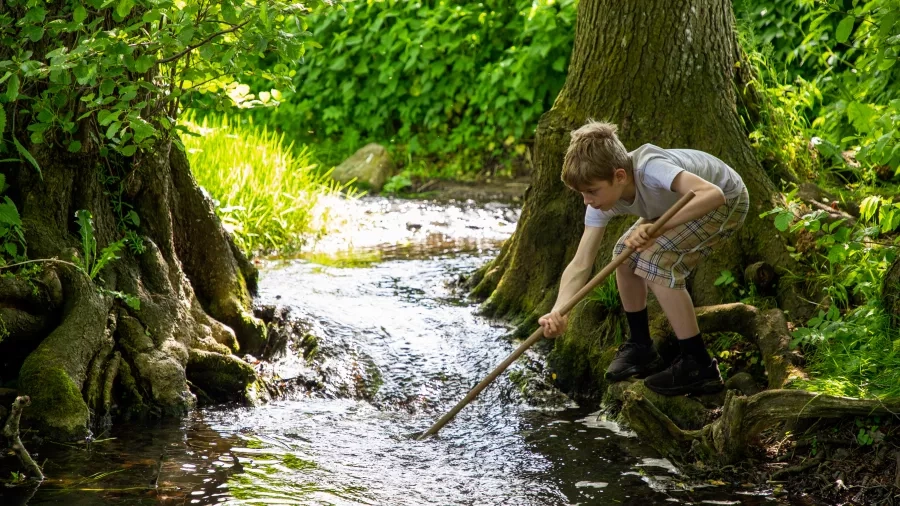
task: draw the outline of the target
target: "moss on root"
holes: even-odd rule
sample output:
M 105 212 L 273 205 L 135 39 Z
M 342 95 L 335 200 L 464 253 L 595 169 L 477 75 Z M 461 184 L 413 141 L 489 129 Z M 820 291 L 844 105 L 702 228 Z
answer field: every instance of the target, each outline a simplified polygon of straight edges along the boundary
M 22 392 L 33 400 L 28 418 L 37 418 L 45 435 L 55 438 L 62 439 L 82 437 L 86 435 L 89 422 L 89 411 L 78 387 L 61 367 L 55 366 L 38 353 L 32 353 L 23 365 L 20 374 L 20 384 L 29 386 Z
M 249 402 L 254 402 L 255 392 L 266 390 L 254 385 L 259 379 L 252 367 L 247 363 L 232 355 L 224 355 L 206 351 L 191 349 L 186 371 L 187 377 L 190 382 L 200 388 L 213 399 Z
M 617 309 L 613 314 L 605 305 L 597 301 L 587 300 L 574 308 L 569 318 L 570 326 L 566 333 L 555 341 L 553 349 L 548 357 L 549 368 L 556 374 L 557 385 L 564 391 L 581 399 L 596 399 L 605 389 L 607 385 L 604 379 L 604 372 L 614 356 L 618 343 L 624 338 L 625 332 L 624 318 Z

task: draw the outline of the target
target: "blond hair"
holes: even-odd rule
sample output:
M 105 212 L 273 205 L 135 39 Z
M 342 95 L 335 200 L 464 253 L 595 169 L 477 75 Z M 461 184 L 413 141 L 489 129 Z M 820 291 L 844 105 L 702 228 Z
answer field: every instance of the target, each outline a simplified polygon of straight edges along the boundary
M 571 133 L 571 139 L 564 160 L 561 176 L 562 181 L 569 187 L 578 191 L 582 191 L 592 184 L 600 180 L 607 181 L 612 181 L 615 170 L 621 167 L 627 171 L 631 171 L 631 161 L 630 156 L 616 134 L 617 126 L 611 123 L 595 121 L 590 118 L 586 124 Z

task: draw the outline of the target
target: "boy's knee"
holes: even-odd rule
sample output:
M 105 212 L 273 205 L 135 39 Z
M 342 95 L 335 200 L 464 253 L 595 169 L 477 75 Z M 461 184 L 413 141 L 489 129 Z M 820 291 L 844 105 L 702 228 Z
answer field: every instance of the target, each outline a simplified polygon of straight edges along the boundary
M 627 261 L 617 266 L 616 271 L 617 277 L 627 279 L 634 277 L 634 269 L 632 265 Z

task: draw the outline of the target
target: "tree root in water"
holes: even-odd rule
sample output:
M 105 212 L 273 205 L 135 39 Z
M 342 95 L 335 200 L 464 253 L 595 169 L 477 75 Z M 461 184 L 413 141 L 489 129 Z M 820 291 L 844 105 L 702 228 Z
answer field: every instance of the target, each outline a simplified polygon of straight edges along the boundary
M 9 440 L 10 447 L 19 459 L 32 479 L 41 481 L 45 478 L 41 469 L 32 458 L 22 442 L 19 435 L 19 424 L 21 415 L 24 408 L 31 404 L 29 396 L 18 396 L 13 404 L 11 412 L 4 426 L 3 431 L 4 436 Z

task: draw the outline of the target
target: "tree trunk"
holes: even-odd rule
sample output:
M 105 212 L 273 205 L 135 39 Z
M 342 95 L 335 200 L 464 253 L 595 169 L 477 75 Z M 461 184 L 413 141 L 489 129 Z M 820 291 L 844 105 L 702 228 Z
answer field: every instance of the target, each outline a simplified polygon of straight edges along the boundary
M 731 1 L 717 0 L 665 2 L 658 0 L 623 2 L 608 0 L 583 0 L 579 3 L 576 36 L 567 81 L 550 111 L 542 116 L 536 132 L 535 154 L 536 168 L 515 235 L 505 243 L 498 257 L 473 277 L 475 295 L 487 298 L 483 308 L 489 315 L 511 317 L 530 325 L 554 304 L 561 272 L 574 253 L 583 229 L 584 205 L 578 195 L 565 187 L 560 179 L 560 170 L 571 132 L 590 118 L 610 120 L 620 126 L 620 138 L 629 150 L 648 142 L 666 148 L 692 148 L 710 152 L 739 171 L 750 192 L 751 208 L 742 231 L 698 267 L 688 284 L 697 306 L 723 302 L 713 282 L 726 268 L 739 277 L 745 266 L 761 260 L 779 268 L 797 269 L 772 225 L 758 215 L 771 207 L 776 189 L 755 158 L 738 116 L 736 104 L 741 84 L 742 55 L 734 34 Z M 598 258 L 598 267 L 609 262 L 612 246 L 633 218 L 620 218 L 611 221 Z M 801 318 L 812 309 L 783 284 L 778 287 L 778 302 L 796 318 Z
M 184 154 L 167 142 L 141 157 L 110 159 L 70 153 L 43 145 L 30 147 L 42 169 L 42 179 L 30 164 L 0 163 L 22 218 L 30 259 L 55 258 L 72 262 L 82 254 L 74 213 L 82 208 L 92 212 L 98 251 L 122 236 L 115 210 L 119 199 L 136 210 L 141 220 L 137 230 L 146 249 L 139 254 L 123 249 L 94 282 L 83 271 L 62 263 L 48 263 L 30 292 L 11 280 L 0 283 L 4 321 L 14 321 L 7 338 L 0 342 L 0 353 L 9 353 L 4 371 L 18 370 L 19 393 L 30 396 L 33 406 L 26 414 L 45 434 L 62 438 L 84 436 L 93 427 L 107 425 L 113 415 L 152 415 L 183 412 L 194 404 L 198 393 L 204 398 L 246 400 L 265 393 L 253 368 L 232 352 L 257 353 L 265 343 L 265 326 L 250 313 L 251 291 L 255 286 L 255 270 L 236 250 L 192 176 Z M 136 296 L 140 301 L 140 309 L 133 309 L 113 298 L 108 289 Z M 122 176 L 122 190 L 105 186 L 101 179 L 112 171 Z

